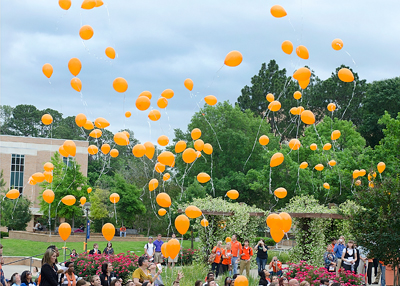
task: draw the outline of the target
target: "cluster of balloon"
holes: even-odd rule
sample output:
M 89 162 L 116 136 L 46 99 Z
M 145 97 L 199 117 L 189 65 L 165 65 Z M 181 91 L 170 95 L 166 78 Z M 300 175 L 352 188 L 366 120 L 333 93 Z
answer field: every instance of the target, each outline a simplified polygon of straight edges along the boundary
M 108 241 L 111 241 L 113 238 L 115 234 L 115 229 L 114 225 L 110 223 L 107 223 L 103 225 L 102 230 L 102 234 L 104 238 Z
M 65 157 L 69 157 L 70 156 L 75 157 L 76 153 L 76 145 L 74 141 L 70 140 L 66 140 L 59 148 L 59 152 L 61 156 Z M 35 179 L 34 176 L 33 178 Z
M 286 212 L 282 212 L 279 214 L 269 214 L 266 220 L 267 225 L 270 229 L 270 232 L 271 236 L 276 243 L 279 243 L 287 232 L 290 230 L 292 224 L 292 220 L 291 216 L 287 213 Z

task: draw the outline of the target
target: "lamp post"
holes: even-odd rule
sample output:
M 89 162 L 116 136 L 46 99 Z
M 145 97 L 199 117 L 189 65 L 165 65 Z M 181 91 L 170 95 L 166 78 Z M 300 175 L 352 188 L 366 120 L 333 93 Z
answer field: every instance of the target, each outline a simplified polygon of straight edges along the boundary
M 90 237 L 90 221 L 88 216 L 91 205 L 91 203 L 87 202 L 83 205 L 83 206 L 86 213 L 86 230 L 85 243 L 84 248 L 85 254 L 87 251 L 87 241 Z

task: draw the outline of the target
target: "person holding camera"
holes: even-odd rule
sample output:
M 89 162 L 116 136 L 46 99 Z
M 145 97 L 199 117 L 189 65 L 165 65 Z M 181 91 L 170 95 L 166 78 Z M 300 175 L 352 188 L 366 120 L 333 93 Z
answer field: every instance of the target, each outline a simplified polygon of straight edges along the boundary
M 342 265 L 342 257 L 343 251 L 346 247 L 345 245 L 345 241 L 344 236 L 340 236 L 340 237 L 337 244 L 335 246 L 333 251 L 336 257 L 337 262 L 336 265 L 336 273 L 337 275 Z
M 267 265 L 268 254 L 267 249 L 268 251 L 268 247 L 265 244 L 265 243 L 264 239 L 260 239 L 256 246 L 255 245 L 254 249 L 257 250 L 257 255 L 256 260 L 258 267 L 258 272 L 263 271 L 265 268 L 266 263 Z
M 275 275 L 276 276 L 281 276 L 282 274 L 282 264 L 275 255 L 269 265 L 272 270 L 272 272 L 270 272 L 271 276 Z

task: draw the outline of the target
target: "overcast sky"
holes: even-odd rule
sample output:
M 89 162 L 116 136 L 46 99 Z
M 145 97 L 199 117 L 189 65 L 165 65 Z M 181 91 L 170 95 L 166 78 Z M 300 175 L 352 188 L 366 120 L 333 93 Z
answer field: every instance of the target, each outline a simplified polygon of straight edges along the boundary
M 274 59 L 291 74 L 296 68 L 306 64 L 312 68 L 320 78 L 325 79 L 341 64 L 348 65 L 368 82 L 398 76 L 400 69 L 399 51 L 400 43 L 400 1 L 351 1 L 347 0 L 325 1 L 310 0 L 286 1 L 248 1 L 230 0 L 154 1 L 104 0 L 104 6 L 90 10 L 80 9 L 81 1 L 72 0 L 72 7 L 67 12 L 61 9 L 56 0 L 2 0 L 1 8 L 1 105 L 34 104 L 38 109 L 53 108 L 67 116 L 85 113 L 90 120 L 103 116 L 111 122 L 110 130 L 115 132 L 125 127 L 133 130 L 140 141 L 156 141 L 157 137 L 164 134 L 173 139 L 173 128 L 186 129 L 191 117 L 204 103 L 204 96 L 213 94 L 221 101 L 227 100 L 234 103 L 245 85 L 249 85 L 251 77 L 258 73 L 262 63 Z M 156 101 L 162 91 L 168 88 L 174 89 L 175 94 L 158 122 L 151 122 L 147 117 L 148 111 L 142 112 L 135 109 L 135 101 L 140 92 L 147 90 L 153 93 L 152 108 L 157 108 Z M 82 95 L 71 88 L 70 81 L 72 77 L 67 68 L 68 60 L 73 57 L 78 57 L 84 66 L 78 76 L 82 81 Z M 302 44 L 308 48 L 311 57 L 307 61 L 299 59 L 294 53 L 290 56 L 282 53 L 281 44 L 284 40 L 291 40 L 295 46 Z M 220 70 L 226 54 L 232 50 L 239 50 L 243 55 L 243 63 L 236 68 L 224 67 Z M 111 86 L 115 77 L 124 77 L 130 86 L 124 94 L 117 93 Z M 273 4 L 281 4 L 286 10 L 289 16 L 279 19 L 273 18 L 269 12 Z M 94 30 L 93 38 L 83 43 L 79 35 L 80 26 L 90 24 Z M 42 66 L 46 63 L 52 64 L 54 71 L 50 81 L 42 74 Z M 104 51 L 107 46 L 113 46 L 119 56 L 113 61 L 105 57 Z M 342 38 L 345 47 L 340 51 L 334 51 L 331 47 L 331 41 L 336 38 Z M 193 98 L 183 85 L 183 81 L 189 77 L 194 81 Z M 132 118 L 126 119 L 123 112 L 132 111 Z

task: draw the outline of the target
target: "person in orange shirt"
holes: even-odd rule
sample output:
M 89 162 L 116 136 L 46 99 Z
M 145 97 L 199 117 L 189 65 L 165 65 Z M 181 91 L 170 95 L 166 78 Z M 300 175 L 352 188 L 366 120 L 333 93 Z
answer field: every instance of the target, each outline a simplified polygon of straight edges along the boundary
M 229 277 L 231 274 L 231 269 L 228 269 L 232 267 L 232 256 L 231 243 L 229 242 L 227 242 L 225 247 L 222 251 L 222 259 L 223 257 L 222 264 L 222 272 L 225 273 L 229 271 Z
M 120 229 L 120 237 L 126 237 L 126 230 L 127 230 L 125 226 L 123 225 Z
M 232 254 L 232 260 L 233 274 L 237 274 L 239 272 L 237 271 L 240 255 L 240 254 L 242 247 L 241 243 L 238 240 L 237 242 L 237 237 L 234 233 L 232 236 L 231 246 Z
M 214 247 L 212 251 L 212 253 L 216 254 L 214 261 L 212 264 L 212 269 L 213 273 L 215 270 L 215 277 L 218 277 L 220 265 L 221 265 L 222 257 L 222 249 L 223 251 L 222 245 L 222 241 L 218 241 L 217 246 Z
M 274 275 L 280 277 L 282 274 L 282 264 L 275 255 L 269 265 L 272 269 L 273 271 L 269 273 L 272 275 Z
M 249 245 L 249 240 L 246 240 L 245 239 L 243 248 L 241 249 L 240 256 L 240 274 L 241 276 L 244 271 L 246 268 L 246 276 L 250 276 L 250 268 L 251 258 L 253 255 L 253 250 Z

